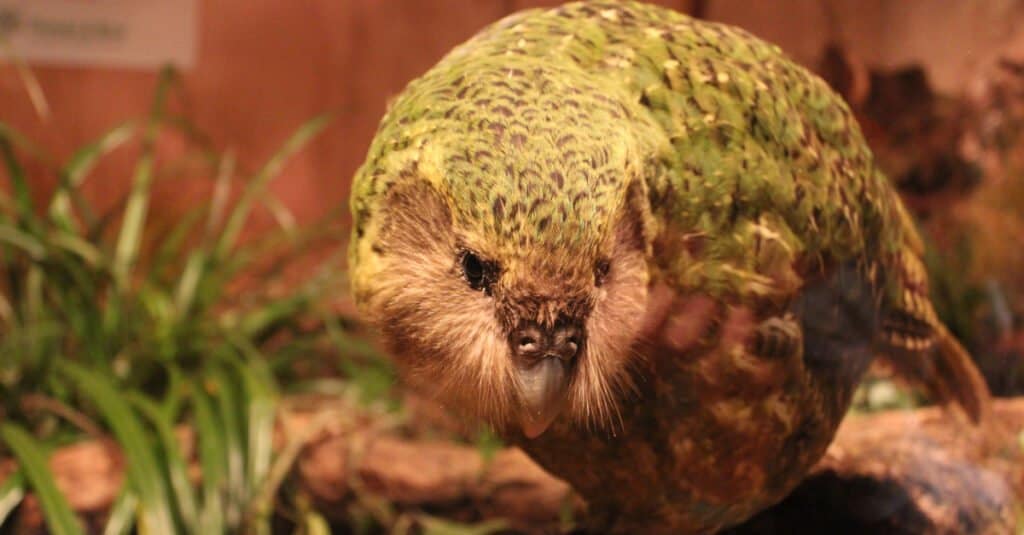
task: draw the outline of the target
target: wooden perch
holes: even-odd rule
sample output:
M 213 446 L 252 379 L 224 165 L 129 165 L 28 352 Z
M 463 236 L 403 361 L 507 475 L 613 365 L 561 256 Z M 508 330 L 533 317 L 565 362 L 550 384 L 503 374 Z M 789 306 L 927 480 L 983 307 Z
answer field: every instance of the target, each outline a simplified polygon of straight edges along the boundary
M 815 532 L 912 534 L 925 533 L 1011 533 L 1015 528 L 1015 510 L 1024 489 L 1018 437 L 1024 427 L 1024 398 L 995 402 L 993 420 L 1006 427 L 997 442 L 982 440 L 949 414 L 934 408 L 851 416 L 842 426 L 833 444 L 814 472 L 787 500 L 728 533 L 735 535 Z M 442 441 L 404 438 L 396 431 L 376 430 L 370 424 L 320 425 L 315 422 L 335 422 L 321 407 L 282 411 L 276 434 L 278 449 L 295 436 L 306 440 L 292 472 L 293 482 L 312 498 L 317 508 L 340 522 L 352 501 L 368 495 L 389 501 L 401 510 L 425 510 L 462 519 L 505 518 L 512 527 L 529 533 L 557 529 L 566 511 L 581 513 L 583 506 L 565 483 L 548 475 L 517 449 L 502 449 L 487 463 L 476 448 Z M 123 483 L 123 460 L 114 443 L 92 440 L 57 450 L 50 460 L 60 487 L 74 508 L 88 518 L 100 519 Z M 36 504 L 30 500 L 20 516 L 23 527 L 36 528 L 42 523 Z M 179 435 L 188 453 L 195 438 L 185 429 Z M 10 461 L 0 464 L 0 480 L 11 471 Z

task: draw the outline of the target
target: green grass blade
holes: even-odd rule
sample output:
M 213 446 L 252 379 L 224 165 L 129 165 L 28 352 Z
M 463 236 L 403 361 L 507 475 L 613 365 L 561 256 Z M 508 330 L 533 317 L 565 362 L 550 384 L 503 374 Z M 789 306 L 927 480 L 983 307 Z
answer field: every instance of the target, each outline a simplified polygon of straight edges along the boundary
M 26 225 L 35 219 L 34 209 L 30 191 L 24 169 L 14 152 L 11 142 L 5 137 L 0 137 L 0 155 L 3 159 L 10 183 L 19 219 Z
M 6 139 L 11 143 L 12 147 L 19 149 L 50 168 L 56 168 L 57 165 L 53 156 L 42 147 L 25 136 L 13 127 L 4 122 L 0 121 L 0 139 Z
M 101 157 L 116 149 L 132 138 L 139 128 L 138 122 L 133 120 L 118 125 L 104 133 L 96 140 L 82 147 L 73 154 L 62 170 L 66 180 L 61 186 L 65 189 L 74 189 L 80 187 L 83 181 Z M 54 202 L 59 199 L 53 198 Z
M 137 257 L 141 242 L 141 236 L 148 208 L 154 161 L 153 150 L 151 146 L 147 146 L 137 165 L 133 180 L 133 186 L 125 207 L 124 218 L 117 242 L 113 267 L 115 278 L 121 288 L 127 287 L 130 272 Z
M 108 228 L 118 217 L 118 215 L 123 213 L 130 192 L 126 192 L 118 195 L 117 199 L 101 213 L 96 215 L 96 217 L 89 223 L 84 236 L 87 240 L 97 243 L 104 241 Z
M 209 204 L 209 212 L 202 242 L 189 256 L 175 292 L 175 309 L 179 317 L 183 317 L 191 311 L 195 302 L 196 292 L 204 276 L 208 273 L 209 261 L 209 249 L 215 230 L 220 224 L 230 191 L 230 178 L 234 175 L 235 161 L 233 153 L 229 153 L 218 162 L 218 170 L 215 182 L 213 196 Z
M 6 34 L 0 34 L 0 49 L 3 53 L 13 64 L 16 72 L 21 80 L 27 94 L 36 112 L 42 120 L 47 120 L 50 118 L 51 113 L 49 105 L 38 79 L 30 68 L 21 54 L 15 52 L 11 43 Z
M 183 318 L 191 311 L 197 289 L 206 267 L 208 265 L 206 251 L 199 249 L 192 252 L 189 256 L 178 282 L 174 297 L 174 304 L 175 312 L 178 318 Z
M 267 526 L 273 512 L 274 500 L 278 493 L 280 486 L 290 472 L 297 459 L 312 437 L 319 435 L 330 425 L 337 420 L 338 416 L 329 412 L 325 412 L 316 416 L 303 430 L 288 438 L 287 443 L 275 460 L 263 482 L 256 491 L 250 503 L 247 515 L 249 519 L 249 525 L 257 524 L 256 529 Z M 299 511 L 304 518 L 311 519 L 307 515 L 313 512 L 306 501 L 301 497 L 297 497 Z
M 40 336 L 41 328 L 45 323 L 45 308 L 43 293 L 45 275 L 39 264 L 32 264 L 28 270 L 25 283 L 25 292 L 23 296 L 23 316 L 25 323 L 22 328 L 29 337 L 29 354 L 43 357 L 38 360 L 48 362 L 50 356 L 47 351 L 42 351 L 46 336 Z
M 219 223 L 229 196 L 229 180 L 234 170 L 234 158 L 230 153 L 219 160 L 218 174 L 215 183 L 212 199 L 199 208 L 207 211 L 206 225 L 200 243 L 187 254 L 181 273 L 176 276 L 178 286 L 174 289 L 173 298 L 175 315 L 180 320 L 191 314 L 201 314 L 201 310 L 206 304 L 219 298 L 223 279 L 212 281 L 207 280 L 218 273 L 211 261 L 209 251 L 215 228 Z M 150 279 L 156 278 L 181 250 L 184 239 L 191 237 L 191 231 L 202 215 L 200 210 L 192 210 L 171 232 L 156 255 L 156 261 L 150 271 Z
M 167 95 L 170 87 L 176 80 L 173 70 L 164 70 L 158 82 L 156 92 L 144 134 L 142 151 L 132 179 L 132 187 L 127 200 L 122 223 L 116 244 L 113 271 L 117 283 L 122 290 L 127 287 L 131 270 L 137 258 L 141 242 L 141 237 L 149 204 L 155 164 L 155 140 L 162 120 L 165 114 Z
M 229 357 L 223 359 L 227 371 L 241 380 L 241 403 L 246 415 L 245 429 L 246 433 L 245 499 L 244 512 L 245 531 L 259 535 L 270 535 L 271 508 L 268 502 L 259 500 L 261 490 L 265 490 L 273 459 L 273 432 L 276 415 L 277 389 L 265 358 L 246 338 L 234 333 L 226 333 L 233 344 L 246 356 L 245 360 Z
M 22 501 L 25 495 L 25 481 L 21 471 L 19 470 L 9 474 L 0 487 L 0 528 L 2 528 L 10 515 Z
M 203 244 L 204 248 L 210 247 L 215 236 L 215 232 L 220 228 L 229 197 L 231 182 L 231 178 L 234 176 L 237 162 L 233 151 L 228 151 L 218 163 L 218 168 L 212 198 L 210 204 L 210 210 L 204 234 Z
M 135 516 L 139 501 L 136 495 L 129 490 L 125 489 L 121 493 L 112 506 L 106 523 L 103 531 L 103 535 L 126 535 L 130 533 L 135 523 Z
M 286 161 L 294 154 L 305 146 L 308 142 L 328 125 L 331 119 L 330 114 L 324 114 L 305 123 L 293 134 L 286 141 L 282 148 L 269 159 L 256 173 L 247 186 L 241 197 L 229 216 L 215 248 L 214 258 L 219 261 L 224 258 L 237 242 L 238 238 L 252 208 L 253 202 L 258 199 L 264 189 L 271 179 L 277 176 Z
M 106 254 L 95 245 L 85 240 L 74 234 L 57 232 L 49 237 L 49 244 L 57 248 L 62 249 L 78 257 L 88 265 L 88 267 L 95 269 L 106 264 Z
M 38 497 L 49 532 L 55 535 L 68 535 L 85 534 L 81 526 L 64 495 L 58 490 L 54 477 L 45 458 L 41 452 L 46 449 L 18 424 L 0 424 L 0 437 L 7 445 L 18 461 L 21 469 L 35 494 Z
M 205 207 L 201 206 L 188 210 L 165 235 L 159 238 L 160 245 L 152 256 L 153 259 L 150 264 L 148 278 L 152 281 L 158 280 L 170 266 L 174 266 L 182 251 L 187 249 L 185 242 L 192 234 L 202 217 Z
M 140 499 L 142 526 L 150 533 L 174 533 L 176 528 L 166 482 L 155 452 L 144 427 L 128 401 L 105 376 L 69 361 L 61 360 L 59 370 L 74 382 L 77 387 L 96 407 L 112 430 L 124 452 L 127 462 L 127 479 Z
M 200 156 L 211 165 L 216 165 L 220 157 L 215 149 L 212 141 L 209 136 L 198 127 L 187 115 L 177 114 L 168 114 L 164 119 L 164 124 L 168 127 L 183 135 L 186 141 L 198 149 Z
M 169 420 L 158 405 L 151 400 L 133 392 L 127 396 L 135 406 L 149 421 L 156 431 L 164 453 L 166 457 L 166 465 L 167 475 L 186 529 L 194 533 L 198 527 L 198 508 L 195 494 L 188 479 L 187 464 L 173 429 L 173 421 Z
M 244 409 L 241 387 L 235 377 L 220 363 L 210 367 L 206 374 L 208 385 L 219 416 L 226 457 L 226 479 L 227 501 L 225 509 L 225 521 L 228 526 L 237 528 L 240 524 L 248 493 L 245 476 L 246 468 L 246 428 L 242 416 Z
M 100 138 L 78 150 L 60 172 L 60 184 L 51 198 L 48 212 L 51 219 L 70 230 L 72 223 L 72 200 L 86 177 L 96 165 L 100 158 L 121 146 L 130 139 L 138 131 L 138 125 L 134 120 L 117 126 L 103 134 Z M 90 209 L 83 216 L 87 219 L 95 219 Z M 91 226 L 91 222 L 87 220 L 87 224 Z
M 8 224 L 0 223 L 0 241 L 12 246 L 20 250 L 29 255 L 29 257 L 36 261 L 42 260 L 46 255 L 46 247 L 31 234 L 22 231 Z
M 226 463 L 228 455 L 224 430 L 212 401 L 202 388 L 193 388 L 191 398 L 198 443 L 198 454 L 202 476 L 203 501 L 199 519 L 200 533 L 224 533 L 223 492 L 227 483 Z
M 242 389 L 247 417 L 247 480 L 252 490 L 262 485 L 270 469 L 273 453 L 272 443 L 274 423 L 276 419 L 277 391 L 272 374 L 267 366 L 266 357 L 262 354 L 244 338 L 238 338 L 233 341 L 248 357 L 246 361 L 235 360 L 233 366 L 242 380 Z
M 188 383 L 193 379 L 190 374 L 187 378 L 179 366 L 173 362 L 165 364 L 167 376 L 166 391 L 165 395 L 158 405 L 163 418 L 169 422 L 177 422 L 181 413 L 182 408 L 191 389 Z
M 278 198 L 264 193 L 262 200 L 263 203 L 287 238 L 294 243 L 298 238 L 298 226 L 294 216 L 289 208 L 282 203 Z
M 238 329 L 248 337 L 258 340 L 266 337 L 268 333 L 281 323 L 295 318 L 296 314 L 307 309 L 314 299 L 313 295 L 303 292 L 279 298 L 257 309 L 249 311 L 239 320 Z

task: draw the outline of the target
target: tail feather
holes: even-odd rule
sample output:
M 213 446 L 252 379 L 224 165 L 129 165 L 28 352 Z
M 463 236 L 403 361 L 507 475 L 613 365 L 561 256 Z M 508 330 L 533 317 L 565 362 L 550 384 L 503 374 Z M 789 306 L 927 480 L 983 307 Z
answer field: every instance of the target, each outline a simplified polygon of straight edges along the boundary
M 927 383 L 928 388 L 939 401 L 957 403 L 974 423 L 980 423 L 990 410 L 990 395 L 986 382 L 969 354 L 949 331 L 941 324 L 936 324 L 937 348 L 933 357 L 937 374 Z
M 897 289 L 886 305 L 887 313 L 883 322 L 883 355 L 901 377 L 923 387 L 934 401 L 959 405 L 973 423 L 982 423 L 990 409 L 991 397 L 986 382 L 969 354 L 938 318 L 928 296 L 928 283 L 926 271 L 917 254 L 908 249 L 903 251 L 894 274 Z
M 990 409 L 990 395 L 985 381 L 968 353 L 946 328 L 938 324 L 933 338 L 929 340 L 908 337 L 891 331 L 887 332 L 888 340 L 882 352 L 884 357 L 900 377 L 924 388 L 931 399 L 941 403 L 955 403 L 962 409 L 973 423 L 981 423 Z

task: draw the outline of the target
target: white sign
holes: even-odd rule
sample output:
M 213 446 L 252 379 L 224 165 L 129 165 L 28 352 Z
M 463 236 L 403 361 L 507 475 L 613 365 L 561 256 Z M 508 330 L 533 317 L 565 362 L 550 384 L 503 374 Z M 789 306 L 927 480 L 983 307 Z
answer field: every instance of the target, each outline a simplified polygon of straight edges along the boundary
M 9 45 L 15 54 L 30 62 L 37 63 L 144 68 L 158 68 L 169 62 L 185 69 L 194 65 L 196 53 L 197 25 L 196 0 L 0 0 L 0 44 Z M 10 53 L 4 45 L 0 50 L 0 58 Z

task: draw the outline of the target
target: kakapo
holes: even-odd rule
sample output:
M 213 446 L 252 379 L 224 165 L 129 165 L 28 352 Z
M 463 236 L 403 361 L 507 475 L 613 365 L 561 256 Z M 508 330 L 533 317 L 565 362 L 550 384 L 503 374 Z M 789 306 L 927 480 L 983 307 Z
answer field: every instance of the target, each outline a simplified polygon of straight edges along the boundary
M 989 392 L 969 356 L 936 317 L 930 298 L 920 239 L 898 195 L 879 170 L 847 105 L 820 79 L 785 56 L 778 48 L 732 26 L 697 20 L 664 8 L 636 2 L 588 1 L 512 14 L 460 45 L 393 99 L 353 185 L 350 266 L 353 293 L 359 307 L 379 330 L 408 382 L 460 414 L 488 423 L 587 499 L 592 527 L 613 532 L 708 533 L 736 524 L 785 497 L 824 453 L 867 367 L 877 355 L 939 402 L 953 402 L 975 422 L 985 414 Z

